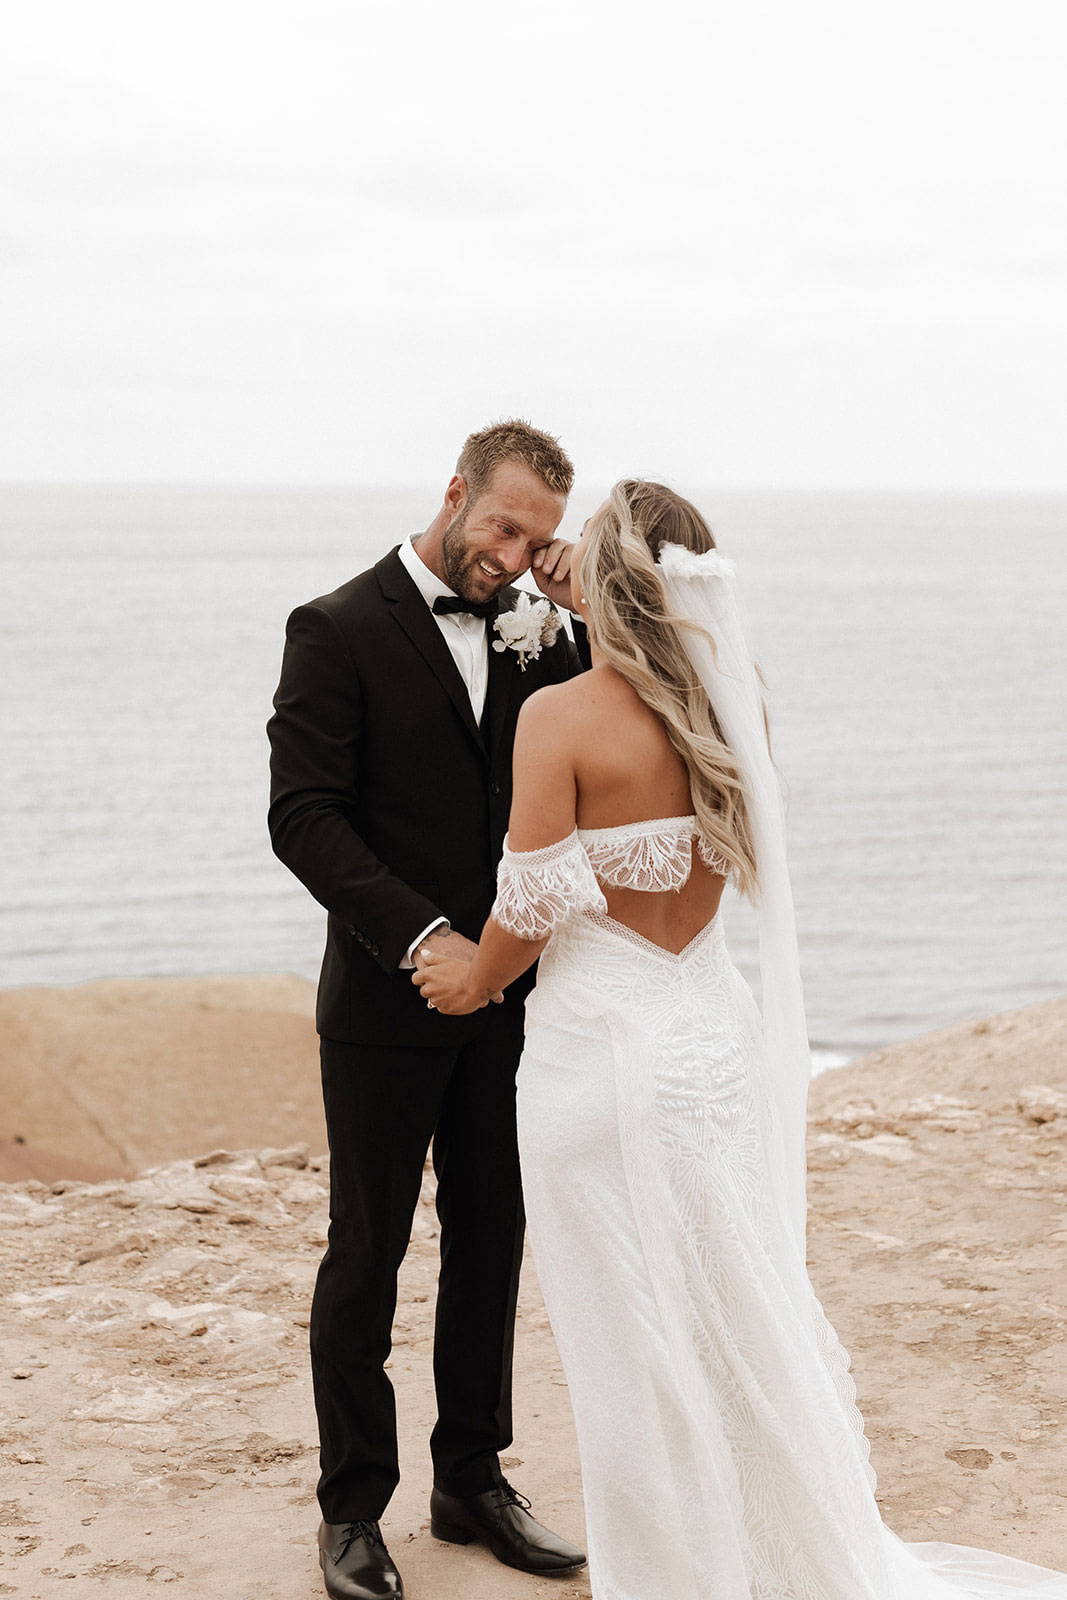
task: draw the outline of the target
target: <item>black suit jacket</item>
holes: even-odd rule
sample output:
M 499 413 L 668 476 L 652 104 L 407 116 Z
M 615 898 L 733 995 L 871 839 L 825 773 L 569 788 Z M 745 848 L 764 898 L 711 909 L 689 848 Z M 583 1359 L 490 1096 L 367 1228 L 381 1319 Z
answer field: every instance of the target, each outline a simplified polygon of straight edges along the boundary
M 488 685 L 481 727 L 476 723 L 466 687 L 432 613 L 394 550 L 367 572 L 291 613 L 269 736 L 272 750 L 269 826 L 274 851 L 330 913 L 317 1005 L 317 1030 L 328 1038 L 370 1045 L 459 1043 L 475 1034 L 485 1013 L 458 1019 L 430 1011 L 399 964 L 422 928 L 441 915 L 459 932 L 477 941 L 489 912 L 510 808 L 512 747 L 522 701 L 545 684 L 566 680 L 582 669 L 582 659 L 565 632 L 522 671 L 514 650 L 488 651 Z M 512 986 L 505 1004 L 521 1004 L 530 979 Z M 501 596 L 502 607 L 514 606 L 519 591 L 509 588 Z

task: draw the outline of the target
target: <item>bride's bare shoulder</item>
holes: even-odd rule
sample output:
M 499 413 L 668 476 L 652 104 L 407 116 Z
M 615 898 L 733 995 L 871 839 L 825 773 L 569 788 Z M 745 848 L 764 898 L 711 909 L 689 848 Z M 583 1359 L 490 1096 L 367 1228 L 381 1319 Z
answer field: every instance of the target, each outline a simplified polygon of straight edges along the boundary
M 520 734 L 542 737 L 554 732 L 559 735 L 585 731 L 591 723 L 599 723 L 607 710 L 615 711 L 635 697 L 634 692 L 615 670 L 607 666 L 597 666 L 563 683 L 548 685 L 538 690 L 525 701 L 520 712 L 518 725 Z

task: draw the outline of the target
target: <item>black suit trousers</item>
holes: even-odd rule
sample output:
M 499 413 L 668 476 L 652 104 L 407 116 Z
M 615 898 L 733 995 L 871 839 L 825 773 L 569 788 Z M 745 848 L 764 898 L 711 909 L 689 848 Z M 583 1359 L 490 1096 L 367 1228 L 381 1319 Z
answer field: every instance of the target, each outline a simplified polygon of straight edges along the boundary
M 482 1493 L 501 1480 L 497 1453 L 510 1444 L 512 1346 L 524 1227 L 515 1125 L 515 1075 L 522 1046 L 523 1004 L 518 996 L 481 1013 L 476 1038 L 453 1046 L 371 1046 L 321 1039 L 321 1071 L 331 1158 L 329 1246 L 319 1269 L 311 1315 L 312 1369 L 320 1435 L 319 1502 L 326 1522 L 380 1518 L 399 1479 L 394 1392 L 384 1365 L 389 1356 L 399 1268 L 407 1249 L 427 1151 L 432 1138 L 442 1250 L 435 1325 L 434 1370 L 438 1415 L 431 1439 L 435 1484 L 449 1494 L 464 1496 Z

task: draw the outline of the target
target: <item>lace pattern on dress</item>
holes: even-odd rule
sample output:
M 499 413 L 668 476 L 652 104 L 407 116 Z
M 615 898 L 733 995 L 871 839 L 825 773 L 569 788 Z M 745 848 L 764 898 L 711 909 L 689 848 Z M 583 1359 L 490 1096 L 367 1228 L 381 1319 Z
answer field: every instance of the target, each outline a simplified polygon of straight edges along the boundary
M 615 827 L 578 830 L 578 836 L 588 855 L 596 878 L 612 887 L 623 887 L 646 892 L 658 892 L 681 889 L 690 877 L 694 842 L 704 864 L 712 871 L 728 876 L 730 865 L 697 834 L 695 815 L 625 823 Z
M 575 830 L 565 838 L 542 849 L 523 852 L 511 851 L 506 838 L 497 879 L 497 894 L 490 914 L 504 930 L 521 939 L 533 941 L 543 940 L 571 915 L 585 910 L 606 911 L 606 901 L 593 873 L 587 854 Z
M 705 840 L 698 836 L 695 841 L 697 850 L 704 865 L 711 871 L 726 877 L 730 876 L 731 864 Z

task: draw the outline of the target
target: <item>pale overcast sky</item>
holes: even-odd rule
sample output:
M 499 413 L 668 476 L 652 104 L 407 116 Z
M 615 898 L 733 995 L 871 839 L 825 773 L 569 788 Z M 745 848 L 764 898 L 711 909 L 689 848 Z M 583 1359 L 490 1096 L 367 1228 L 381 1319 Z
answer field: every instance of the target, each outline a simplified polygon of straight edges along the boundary
M 522 414 L 562 435 L 586 479 L 640 471 L 708 485 L 1067 488 L 1067 218 L 1063 0 L 845 0 L 624 3 L 267 3 L 44 2 L 8 11 L 0 62 L 0 183 L 2 187 L 0 478 L 437 483 L 466 431 L 500 415 Z

